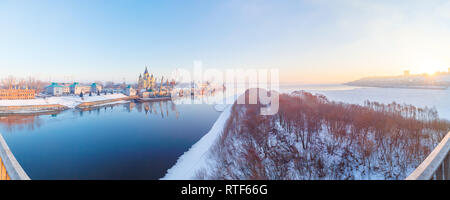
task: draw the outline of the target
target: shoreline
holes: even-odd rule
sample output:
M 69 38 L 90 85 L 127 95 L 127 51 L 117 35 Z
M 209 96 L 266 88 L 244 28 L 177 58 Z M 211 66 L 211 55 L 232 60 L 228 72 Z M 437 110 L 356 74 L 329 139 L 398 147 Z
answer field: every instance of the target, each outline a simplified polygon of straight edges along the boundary
M 187 151 L 181 155 L 173 166 L 167 170 L 166 174 L 158 180 L 192 180 L 196 174 L 198 170 L 208 167 L 208 157 L 210 148 L 214 145 L 217 140 L 221 136 L 225 126 L 231 114 L 231 111 L 234 104 L 231 104 L 226 107 L 220 115 L 209 131 L 198 141 L 193 145 Z
M 380 85 L 360 84 L 344 83 L 343 85 L 359 87 L 364 87 L 381 88 L 388 88 L 405 89 L 415 89 L 432 90 L 446 90 L 450 87 L 440 86 L 390 86 L 388 85 L 384 86 Z
M 78 104 L 72 106 L 59 104 L 51 104 L 29 105 L 12 105 L 4 106 L 0 105 L 0 115 L 4 116 L 12 114 L 35 114 L 50 113 L 59 112 L 71 109 L 89 110 L 105 106 L 120 104 L 132 102 L 136 102 L 141 103 L 147 102 L 168 101 L 172 99 L 170 97 L 150 98 L 140 98 L 137 96 L 125 96 L 123 97 L 103 100 L 83 102 L 79 101 Z M 43 98 L 38 100 L 44 100 Z
M 127 96 L 127 97 L 112 99 L 96 101 L 89 102 L 85 102 L 78 105 L 75 108 L 83 109 L 92 107 L 96 107 L 101 106 L 103 105 L 112 103 L 121 101 L 134 100 L 138 98 L 137 96 Z
M 46 99 L 35 99 L 27 101 L 21 101 L 18 104 L 22 103 L 25 104 L 27 103 L 31 105 L 14 105 L 12 102 L 9 106 L 7 101 L 2 103 L 8 105 L 0 105 L 0 115 L 19 114 L 35 114 L 46 113 L 59 112 L 71 109 L 86 109 L 98 107 L 104 105 L 108 105 L 112 103 L 119 102 L 123 103 L 126 101 L 137 99 L 137 96 L 114 95 L 115 96 L 103 96 L 103 98 L 107 98 L 111 97 L 113 98 L 102 100 L 96 100 L 96 98 L 90 98 L 94 101 L 86 101 L 86 99 L 89 100 L 89 98 L 82 98 L 81 101 L 75 97 L 62 97 L 57 100 L 66 98 L 71 100 L 69 101 L 62 101 L 59 103 L 51 103 L 45 104 L 50 100 Z
M 157 97 L 153 98 L 136 98 L 135 100 L 138 102 L 149 102 L 164 101 L 172 100 L 172 97 Z
M 48 113 L 64 111 L 69 109 L 69 107 L 63 105 L 57 104 L 52 104 L 48 105 L 34 105 L 14 106 L 0 106 L 0 115 L 13 114 L 24 114 L 43 113 Z

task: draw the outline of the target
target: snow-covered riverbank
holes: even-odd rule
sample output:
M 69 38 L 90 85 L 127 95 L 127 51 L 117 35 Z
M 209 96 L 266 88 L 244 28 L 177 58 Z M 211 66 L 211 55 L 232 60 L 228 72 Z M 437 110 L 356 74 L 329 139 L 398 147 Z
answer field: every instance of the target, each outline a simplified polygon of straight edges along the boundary
M 167 174 L 160 180 L 189 180 L 194 178 L 196 172 L 200 169 L 207 167 L 207 160 L 208 153 L 211 147 L 223 132 L 226 123 L 229 117 L 230 117 L 232 105 L 227 105 L 227 106 L 214 124 L 210 131 L 204 136 L 186 152 L 179 158 L 174 166 L 167 171 Z
M 3 106 L 28 106 L 51 105 L 60 105 L 65 106 L 69 108 L 74 108 L 78 105 L 82 103 L 109 100 L 123 98 L 127 97 L 126 95 L 122 94 L 107 94 L 109 95 L 91 96 L 86 95 L 86 96 L 82 98 L 78 96 L 64 96 L 58 97 L 40 98 L 25 100 L 0 100 L 0 107 Z

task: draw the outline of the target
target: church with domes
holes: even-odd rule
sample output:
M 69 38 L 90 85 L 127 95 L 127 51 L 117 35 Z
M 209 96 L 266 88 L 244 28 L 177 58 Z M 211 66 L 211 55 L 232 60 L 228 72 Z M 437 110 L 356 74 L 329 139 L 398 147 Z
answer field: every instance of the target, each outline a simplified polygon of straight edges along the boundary
M 156 80 L 152 73 L 151 76 L 148 71 L 147 66 L 144 73 L 145 74 L 140 74 L 138 82 L 138 87 L 139 89 L 152 90 L 156 87 Z

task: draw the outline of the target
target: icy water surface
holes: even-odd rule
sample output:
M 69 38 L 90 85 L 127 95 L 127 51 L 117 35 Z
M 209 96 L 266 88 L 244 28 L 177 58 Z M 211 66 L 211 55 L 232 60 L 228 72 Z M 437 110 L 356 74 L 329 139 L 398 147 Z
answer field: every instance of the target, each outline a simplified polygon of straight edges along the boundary
M 394 102 L 401 104 L 410 104 L 419 107 L 423 107 L 436 108 L 440 117 L 450 120 L 450 89 L 443 90 L 433 89 L 412 89 L 390 88 L 360 87 L 342 85 L 334 84 L 334 85 L 280 85 L 280 92 L 289 93 L 298 90 L 304 90 L 312 93 L 325 95 L 329 100 L 362 105 L 367 100 L 388 104 Z

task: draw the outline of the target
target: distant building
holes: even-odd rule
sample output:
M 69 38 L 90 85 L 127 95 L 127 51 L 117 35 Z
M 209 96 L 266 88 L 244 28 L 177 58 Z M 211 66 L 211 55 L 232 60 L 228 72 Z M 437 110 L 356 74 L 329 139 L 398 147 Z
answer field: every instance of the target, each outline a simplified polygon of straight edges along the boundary
M 404 76 L 410 76 L 410 71 L 409 70 L 405 70 L 404 72 Z
M 125 94 L 128 96 L 135 96 L 137 93 L 138 92 L 134 89 L 129 85 L 129 87 L 128 85 L 125 91 Z
M 63 86 L 63 94 L 70 94 L 70 87 L 68 86 Z
M 91 86 L 90 92 L 97 93 L 102 91 L 102 86 L 96 83 L 93 83 Z
M 91 91 L 91 86 L 85 86 L 81 85 L 77 82 L 74 82 L 73 84 L 69 86 L 70 90 L 71 95 L 72 94 L 79 95 L 81 93 L 87 93 Z
M 139 77 L 138 82 L 137 96 L 138 95 L 143 98 L 158 97 L 165 96 L 169 96 L 171 91 L 176 83 L 175 80 L 169 82 L 169 80 L 167 79 L 163 79 L 165 78 L 161 76 L 160 83 L 156 83 L 156 79 L 157 80 L 154 76 L 149 74 L 147 67 L 146 67 L 143 76 L 142 73 Z
M 156 80 L 153 75 L 154 74 L 150 75 L 147 68 L 147 66 L 142 77 L 142 73 L 139 77 L 138 82 L 138 88 L 141 89 L 147 89 L 145 90 L 153 89 L 156 85 Z
M 71 93 L 70 89 L 70 85 L 72 84 L 69 83 L 63 83 L 59 84 L 63 87 L 63 94 L 65 94 L 66 95 Z
M 35 92 L 37 91 L 30 89 L 0 89 L 0 100 L 15 100 L 30 99 L 34 99 L 35 97 Z
M 140 93 L 142 94 L 140 96 L 143 98 L 148 98 L 156 96 L 154 94 L 154 92 L 145 91 Z
M 52 83 L 52 84 L 46 87 L 46 93 L 47 93 L 53 96 L 59 96 L 63 95 L 64 89 L 65 88 L 57 83 Z

